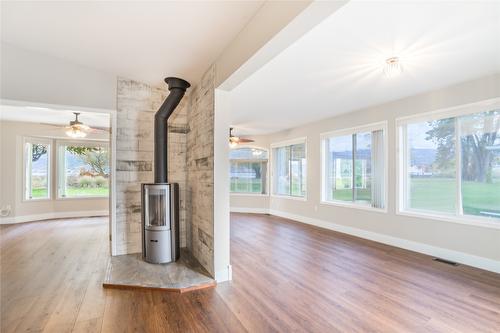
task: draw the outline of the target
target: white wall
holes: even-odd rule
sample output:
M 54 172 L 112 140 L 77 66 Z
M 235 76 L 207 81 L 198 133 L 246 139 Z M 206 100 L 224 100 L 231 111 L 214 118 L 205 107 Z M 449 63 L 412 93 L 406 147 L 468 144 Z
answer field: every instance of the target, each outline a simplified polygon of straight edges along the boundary
M 214 188 L 214 250 L 214 276 L 217 281 L 224 281 L 232 279 L 232 271 L 230 263 L 230 217 L 228 213 L 230 204 L 229 195 L 229 162 L 227 158 L 229 152 L 229 148 L 227 142 L 227 128 L 230 126 L 229 121 L 229 116 L 231 108 L 230 101 L 230 96 L 228 92 L 216 88 L 214 99 L 214 110 L 218 110 L 214 115 L 214 184 L 218 184 Z M 226 135 L 222 134 L 226 131 Z
M 100 215 L 106 215 L 109 209 L 108 198 L 69 199 L 56 199 L 54 190 L 51 200 L 35 201 L 23 201 L 23 136 L 44 137 L 61 137 L 61 130 L 50 126 L 33 123 L 5 121 L 0 121 L 0 145 L 1 149 L 0 160 L 1 167 L 0 180 L 0 207 L 11 206 L 11 211 L 10 215 L 2 219 L 1 223 L 11 223 L 50 218 L 77 216 Z M 109 139 L 107 134 L 91 134 L 89 138 L 104 140 Z M 52 168 L 56 167 L 55 145 L 52 146 Z M 51 185 L 52 189 L 56 189 L 56 180 L 53 175 Z
M 68 62 L 64 60 L 19 48 L 2 42 L 0 56 L 0 95 L 2 99 L 6 99 L 53 104 L 78 106 L 107 109 L 116 109 L 116 76 Z
M 304 222 L 317 224 L 334 229 L 402 246 L 414 244 L 406 248 L 419 249 L 423 252 L 430 253 L 440 251 L 441 255 L 473 265 L 477 260 L 478 266 L 500 271 L 500 230 L 488 228 L 434 220 L 396 215 L 396 199 L 395 195 L 396 179 L 396 147 L 395 118 L 475 102 L 500 96 L 500 75 L 493 75 L 446 88 L 345 114 L 267 136 L 269 143 L 307 136 L 307 165 L 308 169 L 307 188 L 307 201 L 303 201 L 271 197 L 267 207 L 271 213 L 298 219 Z M 388 213 L 382 213 L 320 204 L 320 133 L 334 130 L 358 126 L 388 120 L 389 176 L 388 183 L 389 194 L 388 199 Z M 231 205 L 252 207 L 254 203 L 250 200 L 243 202 L 241 196 L 237 202 L 232 198 Z

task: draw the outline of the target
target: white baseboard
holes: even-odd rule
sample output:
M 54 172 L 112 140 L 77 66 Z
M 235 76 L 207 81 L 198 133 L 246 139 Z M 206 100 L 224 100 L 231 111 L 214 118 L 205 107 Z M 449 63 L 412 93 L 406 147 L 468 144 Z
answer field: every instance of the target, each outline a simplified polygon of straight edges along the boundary
M 232 267 L 233 266 L 229 265 L 224 270 L 220 270 L 215 272 L 215 279 L 217 283 L 219 283 L 232 280 Z
M 230 212 L 241 213 L 246 213 L 263 214 L 267 214 L 269 213 L 269 209 L 265 208 L 256 208 L 238 207 L 230 207 Z
M 500 273 L 500 261 L 443 248 L 409 240 L 404 239 L 355 228 L 341 225 L 331 222 L 293 214 L 281 211 L 269 209 L 270 214 L 308 224 L 324 228 L 366 239 L 385 244 L 417 252 L 467 265 L 497 273 Z
M 0 218 L 0 224 L 12 224 L 28 222 L 43 220 L 51 219 L 66 218 L 89 217 L 100 216 L 108 216 L 109 214 L 108 210 L 103 210 L 99 211 L 77 211 L 55 212 L 48 213 L 29 215 L 9 217 L 4 217 Z

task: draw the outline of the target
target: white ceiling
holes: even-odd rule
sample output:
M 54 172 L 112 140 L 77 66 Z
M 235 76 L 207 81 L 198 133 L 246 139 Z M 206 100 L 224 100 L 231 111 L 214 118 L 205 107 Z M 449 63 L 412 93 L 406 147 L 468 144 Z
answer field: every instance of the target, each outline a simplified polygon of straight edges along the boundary
M 500 2 L 351 2 L 314 28 L 232 91 L 232 123 L 236 128 L 236 134 L 263 134 L 294 127 L 347 112 L 435 89 L 500 71 Z M 392 56 L 400 56 L 404 70 L 400 76 L 389 79 L 383 75 L 382 66 L 385 60 Z
M 167 76 L 178 76 L 196 83 L 203 73 L 240 31 L 261 6 L 264 1 L 207 1 L 203 2 L 181 1 L 113 1 L 106 2 L 94 1 L 50 1 L 1 1 L 1 40 L 19 47 L 64 59 L 81 65 L 155 85 L 163 84 L 163 78 Z
M 13 121 L 48 124 L 59 125 L 63 125 L 67 126 L 71 120 L 74 120 L 75 116 L 72 112 L 80 112 L 79 120 L 85 124 L 92 127 L 100 127 L 109 128 L 110 122 L 109 114 L 104 113 L 84 112 L 77 110 L 57 110 L 48 108 L 5 105 L 0 105 L 0 120 L 9 121 Z

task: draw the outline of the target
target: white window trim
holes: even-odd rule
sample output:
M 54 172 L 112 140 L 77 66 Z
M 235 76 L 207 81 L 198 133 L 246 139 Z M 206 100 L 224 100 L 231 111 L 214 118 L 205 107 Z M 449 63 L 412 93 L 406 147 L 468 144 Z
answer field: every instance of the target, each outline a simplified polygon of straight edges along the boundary
M 269 162 L 271 175 L 270 173 L 270 197 L 280 199 L 287 199 L 301 201 L 308 201 L 308 190 L 309 184 L 308 177 L 309 171 L 308 164 L 309 166 L 308 155 L 308 150 L 307 137 L 305 136 L 288 140 L 276 142 L 271 144 L 270 147 Z M 297 144 L 304 144 L 305 146 L 306 168 L 306 172 L 305 176 L 306 180 L 306 191 L 304 196 L 296 196 L 279 194 L 275 194 L 274 183 L 274 154 L 273 149 Z
M 338 201 L 340 200 L 327 201 L 321 200 L 319 204 L 340 207 L 357 209 L 381 213 L 386 213 L 388 212 L 387 207 L 385 204 L 385 208 L 378 208 L 367 205 L 364 205 L 360 203 Z
M 278 141 L 280 142 L 273 143 L 269 146 L 272 148 L 270 149 L 283 147 L 297 144 L 301 144 L 303 143 L 307 145 L 307 137 L 300 137 L 296 138 L 283 141 Z
M 269 197 L 269 194 L 265 193 L 266 194 L 258 193 L 254 193 L 236 192 L 230 192 L 230 196 L 239 197 Z
M 396 142 L 395 157 L 397 174 L 396 181 L 396 214 L 398 215 L 422 218 L 489 228 L 500 229 L 500 218 L 465 215 L 450 214 L 407 208 L 407 194 L 408 184 L 407 170 L 408 162 L 407 137 L 406 132 L 408 124 L 453 117 L 458 117 L 484 111 L 487 108 L 500 108 L 500 98 L 495 98 L 482 101 L 444 109 L 439 109 L 410 116 L 395 118 Z M 457 163 L 456 178 L 455 176 L 457 194 L 456 199 L 457 210 L 461 210 L 461 184 L 460 180 L 461 172 L 461 149 L 456 149 Z M 457 131 L 455 135 L 460 135 Z
M 320 165 L 321 163 L 320 194 L 320 204 L 324 205 L 328 205 L 353 208 L 377 212 L 384 213 L 388 213 L 388 171 L 389 167 L 388 162 L 388 121 L 382 121 L 380 122 L 372 123 L 354 127 L 326 132 L 320 134 L 320 141 L 321 149 L 320 154 L 321 158 Z M 326 161 L 325 140 L 334 137 L 349 135 L 364 132 L 371 132 L 377 130 L 382 130 L 384 135 L 384 189 L 385 187 L 384 196 L 384 208 L 378 208 L 360 203 L 336 200 L 326 200 L 326 176 L 325 163 Z
M 64 197 L 60 195 L 61 177 L 65 176 L 65 169 L 61 169 L 60 158 L 60 147 L 62 146 L 69 145 L 87 147 L 104 147 L 109 151 L 110 147 L 109 142 L 105 140 L 72 140 L 58 139 L 55 144 L 56 148 L 56 191 L 55 200 L 59 201 L 76 200 L 99 199 L 109 199 L 109 194 L 106 196 L 78 196 Z
M 379 121 L 381 122 L 369 123 L 371 124 L 362 125 L 354 127 L 340 129 L 321 133 L 320 136 L 321 141 L 328 138 L 342 136 L 346 135 L 350 135 L 362 132 L 371 132 L 377 130 L 382 130 L 387 131 L 388 123 L 387 121 Z
M 23 171 L 23 180 L 22 184 L 23 188 L 21 202 L 37 202 L 48 201 L 52 200 L 52 156 L 52 152 L 53 140 L 48 138 L 40 137 L 36 137 L 25 136 L 23 139 L 22 149 Z M 27 198 L 26 195 L 28 181 L 26 177 L 27 160 L 26 151 L 26 145 L 27 143 L 43 144 L 48 145 L 48 164 L 47 185 L 48 197 L 44 198 Z
M 271 197 L 277 199 L 286 199 L 300 201 L 307 201 L 307 190 L 306 192 L 306 196 L 302 197 L 298 196 L 285 195 L 277 194 L 271 194 Z

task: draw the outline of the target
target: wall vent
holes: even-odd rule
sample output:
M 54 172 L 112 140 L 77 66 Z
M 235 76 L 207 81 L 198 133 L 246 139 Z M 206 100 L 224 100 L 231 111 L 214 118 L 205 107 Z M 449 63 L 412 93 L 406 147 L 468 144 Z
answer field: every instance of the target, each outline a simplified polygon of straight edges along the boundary
M 459 264 L 455 262 L 440 258 L 433 258 L 433 260 L 441 263 L 447 264 L 453 266 L 458 266 Z

